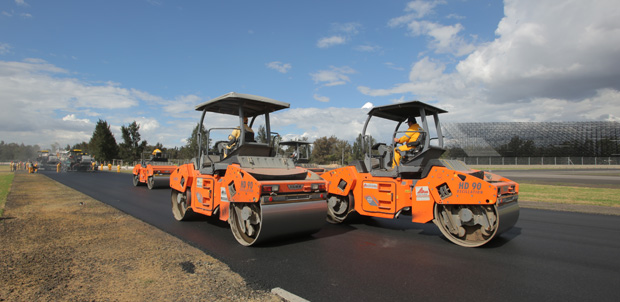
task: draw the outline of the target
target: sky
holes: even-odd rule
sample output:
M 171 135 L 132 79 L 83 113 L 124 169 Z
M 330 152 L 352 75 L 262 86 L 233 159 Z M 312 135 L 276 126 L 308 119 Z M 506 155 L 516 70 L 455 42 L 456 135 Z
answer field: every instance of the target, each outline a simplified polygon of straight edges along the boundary
M 324 136 L 353 141 L 361 131 L 369 109 L 362 109 L 367 102 L 377 106 L 415 100 L 425 102 L 449 111 L 441 116 L 443 122 L 620 121 L 620 7 L 615 0 L 504 0 L 413 0 L 265 1 L 78 0 L 0 0 L 0 141 L 43 147 L 71 145 L 89 140 L 99 119 L 107 122 L 118 143 L 122 142 L 121 127 L 136 121 L 140 126 L 140 136 L 150 144 L 160 143 L 167 147 L 183 146 L 201 117 L 194 106 L 229 92 L 258 95 L 289 103 L 291 108 L 271 114 L 271 128 L 287 139 L 303 136 L 311 141 Z M 209 115 L 206 127 L 233 127 L 237 121 L 227 116 Z M 388 136 L 394 125 L 388 127 L 375 134 Z

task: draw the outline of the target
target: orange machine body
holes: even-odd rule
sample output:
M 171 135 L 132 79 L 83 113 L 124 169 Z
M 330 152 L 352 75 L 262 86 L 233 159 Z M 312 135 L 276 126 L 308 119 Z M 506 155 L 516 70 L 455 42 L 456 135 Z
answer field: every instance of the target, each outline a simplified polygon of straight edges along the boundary
M 178 168 L 176 165 L 173 165 L 164 159 L 160 160 L 152 160 L 146 161 L 142 160 L 142 163 L 135 165 L 132 171 L 133 175 L 133 182 L 134 186 L 146 184 L 149 189 L 152 189 L 156 187 L 168 187 L 170 174 Z
M 305 171 L 300 168 L 295 168 L 301 173 L 306 173 L 306 178 L 295 180 L 257 180 L 247 169 L 243 169 L 237 164 L 228 165 L 224 174 L 203 174 L 190 163 L 179 167 L 171 174 L 170 183 L 171 189 L 180 192 L 185 192 L 188 199 L 188 206 L 195 213 L 210 216 L 214 216 L 223 221 L 229 220 L 229 208 L 231 203 L 253 203 L 265 206 L 293 202 L 326 200 L 326 182 L 317 175 L 310 171 Z M 275 186 L 279 189 L 274 190 Z
M 132 173 L 139 177 L 139 182 L 143 183 L 147 183 L 149 177 L 160 176 L 169 176 L 173 171 L 177 169 L 177 166 L 173 165 L 157 165 L 150 163 L 145 166 L 142 164 L 138 164 L 133 168 Z
M 428 223 L 434 219 L 434 204 L 459 205 L 492 205 L 515 200 L 518 193 L 518 183 L 492 173 L 473 170 L 464 170 L 458 171 L 442 166 L 433 166 L 426 176 L 420 179 L 409 179 L 373 176 L 369 173 L 358 173 L 353 165 L 325 172 L 322 177 L 329 181 L 328 189 L 329 193 L 349 197 L 352 205 L 349 210 L 354 210 L 362 215 L 385 218 L 395 218 L 404 211 L 411 212 L 412 222 L 421 223 Z M 485 175 L 482 179 L 474 175 Z

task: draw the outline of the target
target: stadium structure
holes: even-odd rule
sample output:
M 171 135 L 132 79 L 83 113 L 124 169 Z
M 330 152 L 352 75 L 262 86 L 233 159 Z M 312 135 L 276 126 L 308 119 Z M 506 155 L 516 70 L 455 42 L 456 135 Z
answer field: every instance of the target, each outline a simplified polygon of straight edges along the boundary
M 596 142 L 605 141 L 611 144 L 611 156 L 620 156 L 620 150 L 618 146 L 620 141 L 620 122 L 594 121 L 596 122 L 501 122 L 457 123 L 443 123 L 442 126 L 448 148 L 461 148 L 469 157 L 482 156 L 502 156 L 499 152 L 502 147 L 507 145 L 515 136 L 524 141 L 532 141 L 537 148 L 561 147 L 570 144 L 580 143 L 588 149 L 586 152 L 592 156 L 601 156 L 599 148 Z

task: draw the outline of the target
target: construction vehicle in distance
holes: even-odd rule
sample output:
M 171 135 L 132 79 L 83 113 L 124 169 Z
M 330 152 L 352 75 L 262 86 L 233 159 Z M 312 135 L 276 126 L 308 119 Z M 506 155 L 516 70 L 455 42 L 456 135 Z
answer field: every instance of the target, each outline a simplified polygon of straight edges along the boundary
M 295 164 L 306 164 L 310 162 L 311 148 L 312 143 L 305 141 L 298 141 L 293 140 L 289 141 L 283 141 L 279 142 L 279 146 L 283 149 L 284 154 L 283 155 L 284 157 L 291 158 Z
M 69 167 L 66 169 L 69 171 L 92 171 L 96 170 L 94 163 L 94 159 L 89 155 L 85 152 L 80 149 L 73 149 L 69 151 Z
M 132 170 L 133 176 L 133 185 L 138 186 L 142 184 L 146 184 L 149 190 L 158 187 L 169 187 L 170 179 L 170 174 L 178 167 L 169 162 L 165 154 L 159 149 L 155 149 L 151 154 L 150 158 L 147 160 L 143 158 L 140 163 L 136 164 Z
M 56 170 L 56 165 L 57 165 L 59 161 L 57 156 L 49 151 L 50 150 L 42 150 L 37 152 L 37 159 L 38 165 L 40 170 Z
M 172 211 L 175 219 L 180 221 L 186 220 L 194 213 L 210 216 L 214 216 L 223 221 L 228 221 L 234 236 L 239 243 L 245 246 L 249 246 L 272 239 L 299 234 L 310 234 L 319 230 L 326 222 L 327 211 L 326 182 L 316 174 L 300 167 L 296 167 L 291 158 L 276 157 L 277 151 L 271 143 L 270 113 L 290 107 L 290 104 L 263 97 L 232 92 L 197 105 L 195 109 L 202 112 L 198 134 L 198 156 L 189 163 L 178 167 L 170 177 Z M 229 128 L 205 127 L 207 112 L 234 116 L 239 118 L 234 123 L 239 126 Z M 245 119 L 252 119 L 247 126 L 251 128 L 257 117 L 264 118 L 267 136 L 267 143 L 256 143 L 253 132 L 246 130 Z M 218 131 L 233 132 L 229 137 L 230 141 L 219 141 L 214 144 L 215 148 L 209 149 L 212 134 Z
M 438 115 L 448 111 L 417 101 L 406 102 L 372 108 L 369 112 L 362 133 L 364 140 L 365 157 L 347 166 L 326 172 L 321 176 L 328 181 L 328 220 L 333 223 L 341 223 L 352 210 L 364 216 L 395 219 L 402 215 L 411 215 L 413 223 L 426 223 L 433 221 L 447 239 L 460 246 L 475 247 L 483 245 L 515 224 L 519 217 L 518 194 L 518 183 L 492 173 L 470 169 L 461 161 L 440 159 L 445 149 Z M 409 150 L 401 153 L 402 159 L 399 164 L 392 164 L 395 148 L 393 139 L 405 134 L 413 138 L 412 131 L 399 131 L 399 127 L 408 118 L 421 120 L 422 130 L 416 142 L 408 142 Z M 375 117 L 396 123 L 390 145 L 380 143 L 370 146 L 371 137 L 367 133 L 371 121 Z M 428 117 L 434 117 L 433 129 L 437 136 L 437 144 L 431 145 Z
M 295 164 L 299 165 L 320 175 L 325 172 L 325 169 L 314 166 L 308 165 L 310 162 L 310 157 L 312 153 L 312 143 L 305 141 L 300 141 L 293 140 L 289 141 L 283 141 L 279 142 L 279 147 L 282 148 L 284 157 L 291 158 Z

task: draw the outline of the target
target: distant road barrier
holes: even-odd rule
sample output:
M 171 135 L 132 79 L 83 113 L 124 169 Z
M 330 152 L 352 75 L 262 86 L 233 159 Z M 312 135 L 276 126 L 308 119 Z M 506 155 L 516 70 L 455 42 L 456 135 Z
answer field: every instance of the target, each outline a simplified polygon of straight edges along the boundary
M 620 164 L 620 157 L 463 157 L 452 158 L 453 159 L 460 160 L 469 165 L 616 165 Z

